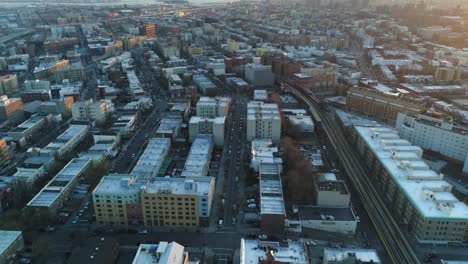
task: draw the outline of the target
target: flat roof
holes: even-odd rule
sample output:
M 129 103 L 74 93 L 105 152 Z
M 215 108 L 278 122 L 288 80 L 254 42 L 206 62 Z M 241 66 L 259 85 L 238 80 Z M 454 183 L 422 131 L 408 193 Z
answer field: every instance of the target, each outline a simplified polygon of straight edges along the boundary
M 323 256 L 324 260 L 334 262 L 343 262 L 352 256 L 354 259 L 354 257 L 359 261 L 363 263 L 370 263 L 370 262 L 378 264 L 378 263 L 382 263 L 375 249 L 350 248 L 324 248 L 324 252 Z
M 281 179 L 279 173 L 275 174 L 263 174 L 261 169 L 260 171 L 260 179 L 259 183 L 260 187 L 260 210 L 261 214 L 274 214 L 285 215 L 286 212 L 285 209 L 283 194 Z
M 350 207 L 345 207 L 341 208 L 335 207 L 310 206 L 309 206 L 298 206 L 299 216 L 301 220 L 310 220 L 333 221 L 356 221 L 355 216 Z
M 22 231 L 16 231 L 4 230 L 0 230 L 0 255 L 3 255 L 5 251 L 9 248 L 11 244 L 15 241 L 21 236 L 22 236 Z
M 27 206 L 50 207 L 69 185 L 78 176 L 91 164 L 91 160 L 84 158 L 74 158 L 38 193 L 28 204 Z
M 211 153 L 214 147 L 214 143 L 212 135 L 200 134 L 196 136 L 193 142 L 186 160 L 181 176 L 185 177 L 189 177 L 206 176 L 207 169 L 209 165 L 211 157 Z
M 463 220 L 468 220 L 468 206 L 461 202 L 455 199 L 445 200 L 440 200 L 436 194 L 445 194 L 442 196 L 447 196 L 454 197 L 451 193 L 452 186 L 447 182 L 443 180 L 443 176 L 423 165 L 422 155 L 422 151 L 419 147 L 412 146 L 410 142 L 395 137 L 397 131 L 391 128 L 379 127 L 370 127 L 356 126 L 355 128 L 358 134 L 372 152 L 376 158 L 382 165 L 396 185 L 424 218 Z M 395 146 L 399 147 L 403 146 L 414 147 L 407 150 L 392 148 Z M 384 140 L 381 139 L 386 137 L 394 139 Z
M 150 138 L 147 147 L 132 170 L 131 174 L 141 178 L 149 179 L 156 176 L 161 166 L 169 151 L 171 144 L 171 140 L 168 138 Z
M 338 192 L 341 194 L 347 194 L 349 193 L 344 182 L 342 181 L 320 181 L 316 183 L 316 184 L 319 191 L 329 191 Z
M 163 118 L 160 122 L 160 124 L 156 132 L 156 133 L 161 134 L 172 134 L 181 126 L 182 122 L 182 120 L 178 118 L 170 117 L 165 117 L 167 118 Z
M 42 151 L 46 151 L 56 150 L 60 148 L 66 144 L 68 142 L 74 138 L 80 136 L 88 130 L 88 126 L 86 125 L 71 125 L 69 128 L 60 135 L 53 141 L 45 147 Z
M 146 193 L 170 194 L 185 195 L 208 195 L 215 181 L 214 177 L 202 176 L 204 177 L 179 178 L 181 177 L 161 177 L 155 178 L 151 180 L 146 184 L 144 189 Z
M 240 264 L 257 264 L 261 262 L 266 261 L 271 257 L 273 258 L 275 262 L 282 263 L 309 264 L 309 260 L 303 244 L 302 242 L 291 242 L 285 243 L 271 242 L 277 245 L 275 248 L 274 253 L 270 256 L 270 251 L 265 247 L 261 246 L 262 242 L 258 240 L 251 240 L 243 238 L 241 239 L 240 254 Z
M 32 128 L 37 125 L 45 119 L 45 117 L 43 116 L 39 116 L 33 115 L 35 116 L 31 116 L 30 118 L 8 132 L 22 132 L 28 129 Z
M 277 104 L 267 104 L 261 101 L 250 101 L 247 105 L 247 119 L 253 120 L 258 119 L 280 119 L 280 113 Z
M 104 176 L 97 186 L 94 188 L 93 194 L 103 195 L 104 194 L 136 194 L 140 193 L 140 188 L 143 183 L 137 182 L 135 176 L 128 174 L 113 174 Z
M 158 244 L 140 244 L 140 245 L 134 258 L 132 264 L 147 264 L 152 263 L 156 264 L 183 263 L 187 255 L 187 254 L 184 250 L 184 246 L 181 245 L 175 242 L 169 242 L 162 241 Z

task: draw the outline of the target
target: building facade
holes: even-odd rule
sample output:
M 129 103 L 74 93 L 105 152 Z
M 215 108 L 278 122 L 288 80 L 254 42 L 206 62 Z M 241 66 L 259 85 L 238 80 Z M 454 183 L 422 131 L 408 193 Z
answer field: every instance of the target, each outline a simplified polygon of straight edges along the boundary
M 200 97 L 200 98 L 196 106 L 196 115 L 205 118 L 225 117 L 229 114 L 231 100 L 227 97 Z
M 364 161 L 373 173 L 370 175 L 375 187 L 392 214 L 394 219 L 400 224 L 405 225 L 406 229 L 421 243 L 436 243 L 443 244 L 468 242 L 468 206 L 459 200 L 451 193 L 452 185 L 443 180 L 443 176 L 430 169 L 428 165 L 422 160 L 422 149 L 399 137 L 396 130 L 383 127 L 373 127 L 355 126 L 355 132 L 351 137 L 351 142 L 355 143 L 354 149 L 361 154 Z
M 0 122 L 4 121 L 17 122 L 23 119 L 24 113 L 23 103 L 21 99 L 22 98 L 9 98 L 6 96 L 1 96 L 0 99 Z
M 10 75 L 0 76 L 0 95 L 8 95 L 13 94 L 19 92 L 19 90 L 17 76 L 16 74 L 8 74 Z
M 206 118 L 202 118 L 197 116 L 193 116 L 189 122 L 189 138 L 192 143 L 198 134 L 212 134 L 213 136 L 214 142 L 216 146 L 222 147 L 224 144 L 225 117 Z
M 461 162 L 465 163 L 463 172 L 468 173 L 468 164 L 464 161 L 468 161 L 468 129 L 454 124 L 451 120 L 436 118 L 425 115 L 418 115 L 418 116 L 399 113 L 396 122 L 396 128 L 400 137 L 408 140 L 413 144 L 425 149 L 440 153 L 445 156 Z
M 108 107 L 106 102 L 104 101 L 93 102 L 93 100 L 91 99 L 86 101 L 75 102 L 72 107 L 72 113 L 73 119 L 78 120 L 85 120 L 96 121 L 96 123 L 103 124 L 106 120 L 108 112 Z
M 369 116 L 380 119 L 386 122 L 392 123 L 396 122 L 397 114 L 401 112 L 413 114 L 418 114 L 422 112 L 426 109 L 426 105 L 422 98 L 417 98 L 407 95 L 403 95 L 396 93 L 385 93 L 372 89 L 357 87 L 353 87 L 347 92 L 346 105 L 347 109 L 353 111 L 361 113 Z
M 262 102 L 252 101 L 247 104 L 247 140 L 251 141 L 255 139 L 270 139 L 274 142 L 278 142 L 280 140 L 281 132 L 281 120 L 279 110 L 277 104 L 266 104 Z

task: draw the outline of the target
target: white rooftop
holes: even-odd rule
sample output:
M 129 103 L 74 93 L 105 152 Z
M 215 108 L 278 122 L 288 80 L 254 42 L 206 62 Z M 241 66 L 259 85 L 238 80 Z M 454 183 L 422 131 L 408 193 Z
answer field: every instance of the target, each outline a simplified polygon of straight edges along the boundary
M 323 257 L 324 261 L 328 261 L 334 263 L 338 263 L 345 262 L 349 257 L 354 255 L 360 263 L 370 263 L 371 261 L 376 264 L 381 263 L 381 261 L 375 249 L 371 249 L 349 248 L 325 248 Z
M 132 264 L 184 264 L 188 253 L 184 252 L 184 246 L 174 242 L 167 243 L 169 242 L 160 241 L 159 245 L 151 244 L 140 244 L 140 245 L 133 261 Z
M 201 135 L 197 135 L 193 142 L 184 166 L 184 168 L 181 174 L 182 177 L 192 177 L 205 176 L 210 162 L 211 157 L 211 153 L 213 149 L 214 145 L 213 139 L 211 135 L 199 134 Z
M 131 174 L 136 176 L 136 177 L 148 179 L 156 176 L 170 148 L 171 142 L 170 138 L 150 138 L 147 147 L 139 159 L 132 171 Z
M 422 149 L 411 145 L 408 141 L 399 139 L 394 129 L 379 127 L 368 127 L 356 126 L 356 131 L 385 169 L 398 187 L 423 217 L 427 218 L 444 219 L 468 219 L 468 206 L 456 199 L 451 192 L 452 187 L 447 181 L 443 180 L 443 176 L 438 174 L 429 168 L 422 159 Z
M 214 177 L 203 176 L 203 177 L 180 178 L 172 177 L 158 177 L 152 180 L 146 184 L 145 193 L 167 193 L 181 195 L 208 195 L 214 182 Z
M 271 253 L 274 260 L 279 263 L 309 264 L 309 261 L 302 242 L 291 242 L 287 243 L 287 246 L 280 246 L 278 242 L 272 242 L 267 244 L 272 245 L 277 245 L 274 251 L 270 251 L 265 248 L 261 247 L 261 242 L 257 240 L 250 240 L 242 238 L 241 240 L 240 253 L 240 264 L 257 264 L 268 259 L 268 255 Z

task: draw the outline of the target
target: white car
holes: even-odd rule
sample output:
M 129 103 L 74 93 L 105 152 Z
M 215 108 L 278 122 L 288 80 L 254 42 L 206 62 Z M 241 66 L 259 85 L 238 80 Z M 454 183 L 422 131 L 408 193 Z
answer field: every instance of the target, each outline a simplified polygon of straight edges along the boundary
M 316 246 L 318 244 L 316 242 L 312 241 L 306 241 L 306 245 L 312 246 Z
M 264 240 L 268 239 L 268 236 L 266 235 L 259 235 L 258 238 L 262 240 Z

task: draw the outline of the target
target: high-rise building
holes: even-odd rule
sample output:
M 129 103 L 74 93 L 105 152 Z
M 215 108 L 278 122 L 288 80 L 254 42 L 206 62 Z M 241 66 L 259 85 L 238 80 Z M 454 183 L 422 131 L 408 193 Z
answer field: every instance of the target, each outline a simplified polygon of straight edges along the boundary
M 264 102 L 254 101 L 250 101 L 247 106 L 247 140 L 251 141 L 255 139 L 270 139 L 274 142 L 278 142 L 280 140 L 281 132 L 281 119 L 279 111 L 277 104 L 265 104 Z

